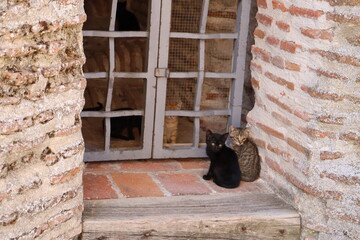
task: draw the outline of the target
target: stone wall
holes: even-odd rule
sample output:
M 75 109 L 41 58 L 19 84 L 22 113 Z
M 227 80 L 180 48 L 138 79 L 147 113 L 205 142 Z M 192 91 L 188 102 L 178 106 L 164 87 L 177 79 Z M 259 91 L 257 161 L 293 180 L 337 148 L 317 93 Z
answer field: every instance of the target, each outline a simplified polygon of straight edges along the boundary
M 0 123 L 0 239 L 69 239 L 81 233 L 81 216 L 83 208 L 82 183 L 83 156 L 84 146 L 81 131 L 80 112 L 83 106 L 83 92 L 86 84 L 81 68 L 85 60 L 83 54 L 81 28 L 86 16 L 83 10 L 83 0 L 33 0 L 13 1 L 7 0 L 0 3 Z
M 257 16 L 258 26 L 254 32 L 256 44 L 252 47 L 253 59 L 251 65 L 253 87 L 255 88 L 255 106 L 247 117 L 251 131 L 251 136 L 258 145 L 263 167 L 262 177 L 272 184 L 279 194 L 298 209 L 302 218 L 302 239 L 310 240 L 315 239 L 360 239 L 360 117 L 360 60 L 359 56 L 360 36 L 360 2 L 348 0 L 257 0 L 259 10 Z

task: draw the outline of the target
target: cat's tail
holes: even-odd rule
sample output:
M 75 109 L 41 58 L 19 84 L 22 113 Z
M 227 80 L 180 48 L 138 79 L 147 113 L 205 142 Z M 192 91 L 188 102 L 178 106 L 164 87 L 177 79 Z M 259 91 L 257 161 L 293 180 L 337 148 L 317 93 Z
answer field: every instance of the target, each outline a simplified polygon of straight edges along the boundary
M 98 111 L 102 110 L 103 106 L 103 104 L 99 102 L 97 102 L 98 106 L 96 107 L 83 109 L 83 111 Z

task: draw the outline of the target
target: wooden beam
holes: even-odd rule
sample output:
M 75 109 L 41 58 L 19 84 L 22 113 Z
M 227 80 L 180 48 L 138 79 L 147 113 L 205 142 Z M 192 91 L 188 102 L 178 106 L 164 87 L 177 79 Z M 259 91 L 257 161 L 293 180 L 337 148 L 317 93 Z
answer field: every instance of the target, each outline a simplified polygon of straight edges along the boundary
M 138 198 L 110 200 L 85 201 L 85 209 L 83 217 L 83 239 L 157 239 L 239 239 L 250 240 L 259 239 L 263 240 L 270 239 L 300 239 L 300 217 L 296 211 L 273 194 L 255 193 L 238 193 L 236 194 L 229 194 L 198 196 L 186 196 L 151 198 Z

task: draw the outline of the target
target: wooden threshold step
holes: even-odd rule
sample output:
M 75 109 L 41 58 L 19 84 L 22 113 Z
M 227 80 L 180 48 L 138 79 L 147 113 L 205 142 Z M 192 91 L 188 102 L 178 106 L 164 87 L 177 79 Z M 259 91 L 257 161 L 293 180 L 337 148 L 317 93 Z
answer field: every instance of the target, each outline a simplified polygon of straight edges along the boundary
M 89 240 L 95 239 L 100 240 L 111 239 L 115 240 L 152 239 L 196 239 L 211 240 L 234 239 L 249 240 L 259 239 L 263 240 L 270 239 L 300 239 L 300 220 L 299 213 L 273 194 L 255 193 L 237 193 L 233 194 L 186 196 L 147 198 L 129 198 L 125 199 L 85 201 L 85 210 L 83 216 L 83 232 L 82 239 Z

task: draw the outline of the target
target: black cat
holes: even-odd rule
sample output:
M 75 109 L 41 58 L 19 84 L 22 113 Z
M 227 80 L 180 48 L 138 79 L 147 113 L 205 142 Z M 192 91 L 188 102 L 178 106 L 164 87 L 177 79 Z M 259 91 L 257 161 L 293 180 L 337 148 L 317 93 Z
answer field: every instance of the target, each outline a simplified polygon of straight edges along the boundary
M 127 2 L 125 1 L 123 2 L 118 2 L 117 7 L 116 19 L 115 24 L 115 30 L 118 31 L 140 31 L 140 27 L 137 19 L 135 15 L 126 9 Z
M 141 135 L 142 116 L 123 116 L 121 117 L 113 117 L 110 119 L 111 127 L 111 137 L 126 140 L 134 140 L 135 138 L 133 132 L 133 128 L 137 128 L 139 132 L 140 137 Z M 99 101 L 97 107 L 83 109 L 83 111 L 99 111 L 103 109 L 103 105 Z M 122 110 L 135 110 L 131 108 L 118 108 L 120 109 L 116 109 L 113 111 Z M 122 135 L 126 128 L 127 136 Z
M 240 170 L 236 153 L 230 148 L 225 145 L 226 140 L 228 136 L 228 133 L 222 134 L 212 133 L 211 130 L 207 130 L 206 135 L 206 142 L 207 146 L 206 148 L 206 152 L 210 160 L 210 165 L 209 170 L 207 174 L 203 176 L 203 179 L 208 180 L 213 179 L 214 183 L 221 187 L 228 188 L 235 188 L 239 186 L 241 177 L 241 172 Z

